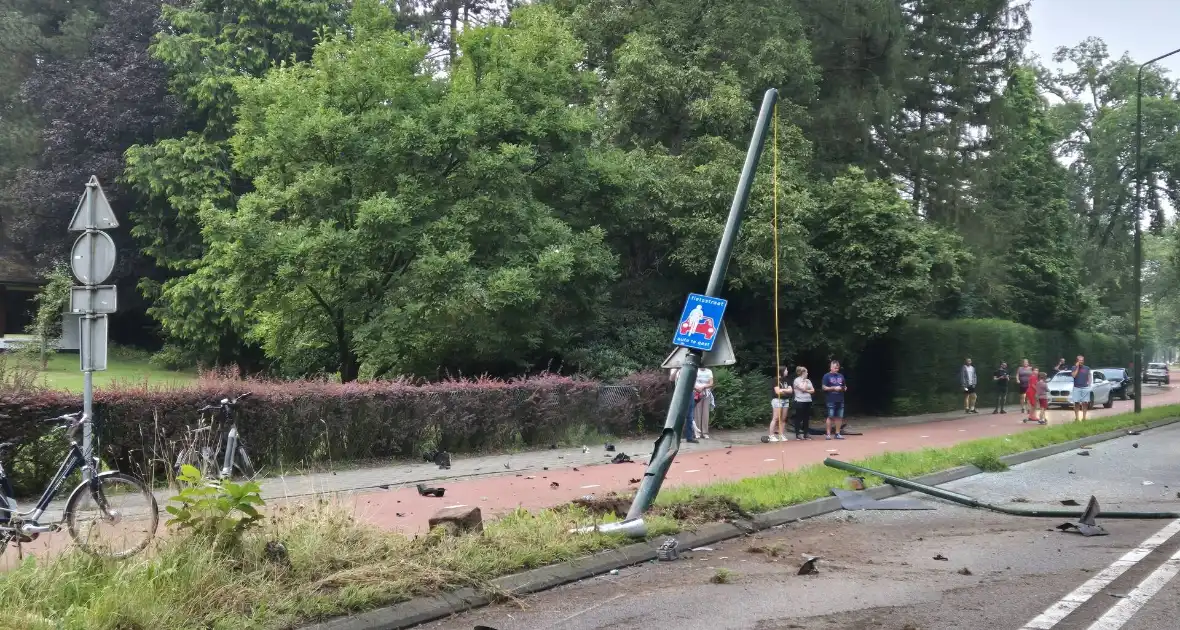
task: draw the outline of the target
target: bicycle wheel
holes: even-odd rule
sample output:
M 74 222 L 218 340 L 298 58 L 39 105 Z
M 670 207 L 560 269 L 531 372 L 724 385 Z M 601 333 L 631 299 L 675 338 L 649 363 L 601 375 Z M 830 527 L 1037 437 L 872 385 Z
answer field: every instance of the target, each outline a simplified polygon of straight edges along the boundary
M 240 477 L 247 481 L 253 480 L 257 473 L 253 463 L 247 453 L 246 449 L 240 443 L 238 446 L 238 456 L 234 462 L 234 467 Z
M 143 481 L 131 475 L 119 472 L 106 472 L 97 476 L 98 492 L 93 491 L 90 483 L 84 482 L 75 489 L 67 501 L 64 517 L 71 537 L 86 552 L 96 556 L 112 558 L 124 558 L 144 550 L 153 539 L 158 525 L 158 506 L 150 487 Z

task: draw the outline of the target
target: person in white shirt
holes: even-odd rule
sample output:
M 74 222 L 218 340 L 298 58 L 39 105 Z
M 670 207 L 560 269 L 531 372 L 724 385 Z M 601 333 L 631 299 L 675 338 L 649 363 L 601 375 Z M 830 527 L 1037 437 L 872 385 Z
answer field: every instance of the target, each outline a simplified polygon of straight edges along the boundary
M 810 432 L 810 425 L 812 397 L 815 391 L 812 382 L 807 378 L 808 372 L 805 367 L 799 366 L 796 370 L 796 377 L 793 384 L 795 403 L 793 422 L 796 439 L 811 439 Z
M 709 439 L 709 422 L 711 409 L 715 403 L 713 394 L 714 380 L 712 371 L 706 367 L 698 370 L 694 387 L 694 407 L 691 419 L 694 425 L 692 433 L 688 434 L 694 437 L 694 441 L 702 438 Z

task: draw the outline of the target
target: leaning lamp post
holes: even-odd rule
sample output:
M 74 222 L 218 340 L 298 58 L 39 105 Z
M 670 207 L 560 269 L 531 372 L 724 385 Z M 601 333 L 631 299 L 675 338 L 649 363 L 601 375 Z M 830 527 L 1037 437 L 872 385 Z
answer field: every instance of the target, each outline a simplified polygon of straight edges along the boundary
M 1141 153 L 1142 143 L 1142 81 L 1144 69 L 1151 64 L 1176 54 L 1180 52 L 1179 48 L 1145 62 L 1138 67 L 1136 86 L 1135 174 L 1134 267 L 1134 290 L 1135 300 L 1133 309 L 1135 333 L 1133 353 L 1135 370 L 1134 379 L 1134 411 L 1139 414 L 1142 409 L 1142 376 L 1145 372 L 1141 325 L 1142 279 L 1142 236 L 1141 232 L 1142 214 L 1142 191 L 1143 179 Z

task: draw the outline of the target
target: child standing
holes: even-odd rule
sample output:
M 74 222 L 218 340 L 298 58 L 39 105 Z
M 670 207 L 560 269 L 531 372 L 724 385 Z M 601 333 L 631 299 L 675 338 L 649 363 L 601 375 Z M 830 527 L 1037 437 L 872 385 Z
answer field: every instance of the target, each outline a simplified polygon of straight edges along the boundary
M 1049 401 L 1049 378 L 1041 378 L 1037 380 L 1036 391 L 1037 402 L 1039 403 L 1038 416 L 1038 424 L 1044 425 L 1048 423 L 1046 417 Z

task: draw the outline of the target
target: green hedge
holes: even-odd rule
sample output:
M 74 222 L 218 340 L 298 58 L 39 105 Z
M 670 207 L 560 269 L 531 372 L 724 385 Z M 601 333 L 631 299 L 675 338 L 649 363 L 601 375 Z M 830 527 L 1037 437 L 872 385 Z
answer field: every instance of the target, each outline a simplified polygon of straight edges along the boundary
M 1062 356 L 1070 363 L 1077 354 L 1085 355 L 1088 364 L 1094 368 L 1127 366 L 1132 358 L 1132 344 L 1130 339 L 1092 333 L 1072 333 L 1042 330 L 1004 320 L 932 320 L 916 319 L 905 322 L 881 341 L 888 351 L 875 356 L 886 357 L 887 365 L 858 365 L 859 380 L 872 379 L 876 387 L 860 389 L 873 399 L 867 406 L 886 413 L 905 415 L 958 409 L 963 403 L 959 383 L 959 371 L 965 357 L 970 357 L 977 367 L 981 384 L 981 405 L 990 404 L 986 377 L 1004 360 L 1013 370 L 1024 357 L 1043 369 L 1051 369 Z

